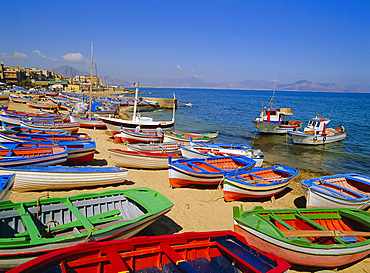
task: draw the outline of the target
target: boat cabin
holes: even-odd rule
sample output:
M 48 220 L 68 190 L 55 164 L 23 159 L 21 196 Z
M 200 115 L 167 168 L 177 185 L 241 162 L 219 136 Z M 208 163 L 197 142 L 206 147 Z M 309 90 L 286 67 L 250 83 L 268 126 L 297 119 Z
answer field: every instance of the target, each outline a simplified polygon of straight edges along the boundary
M 288 117 L 293 115 L 293 113 L 292 109 L 288 108 L 265 107 L 261 113 L 261 115 L 258 121 L 262 121 L 276 123 L 285 125 L 289 124 Z
M 326 127 L 330 120 L 325 118 L 319 118 L 315 117 L 310 120 L 309 121 L 307 125 L 304 129 L 304 133 L 308 134 L 321 135 L 325 134 L 327 128 Z

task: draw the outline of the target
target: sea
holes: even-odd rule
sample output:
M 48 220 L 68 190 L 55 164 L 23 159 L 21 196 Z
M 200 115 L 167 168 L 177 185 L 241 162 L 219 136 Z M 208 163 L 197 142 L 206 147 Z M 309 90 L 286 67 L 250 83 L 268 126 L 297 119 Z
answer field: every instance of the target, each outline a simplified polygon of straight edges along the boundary
M 178 107 L 175 114 L 175 132 L 193 132 L 204 133 L 220 131 L 215 143 L 240 144 L 248 144 L 254 149 L 259 149 L 264 153 L 266 161 L 275 164 L 286 165 L 335 174 L 344 173 L 356 173 L 370 176 L 370 124 L 367 120 L 370 115 L 370 93 L 301 92 L 275 91 L 274 98 L 274 104 L 280 107 L 292 108 L 293 112 L 293 119 L 297 119 L 303 122 L 302 130 L 309 120 L 317 114 L 330 119 L 329 127 L 335 128 L 339 125 L 343 125 L 347 131 L 347 138 L 341 141 L 318 146 L 292 144 L 287 134 L 280 135 L 274 134 L 260 134 L 251 120 L 259 117 L 262 107 L 267 105 L 273 95 L 273 91 L 202 89 L 140 88 L 139 97 L 173 98 L 174 95 L 178 101 Z M 172 110 L 159 109 L 141 113 L 142 116 L 149 116 L 156 120 L 172 120 Z

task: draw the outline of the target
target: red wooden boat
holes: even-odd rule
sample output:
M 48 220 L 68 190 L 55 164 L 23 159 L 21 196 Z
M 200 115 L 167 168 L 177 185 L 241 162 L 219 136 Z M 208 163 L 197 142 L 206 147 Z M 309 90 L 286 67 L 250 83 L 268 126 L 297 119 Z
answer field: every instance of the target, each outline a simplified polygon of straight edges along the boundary
M 91 272 L 217 272 L 285 272 L 291 267 L 288 263 L 273 254 L 265 254 L 250 246 L 243 237 L 231 231 L 215 231 L 198 233 L 192 232 L 168 235 L 148 237 L 139 237 L 123 240 L 118 240 L 107 242 L 91 242 L 61 249 L 41 256 L 12 269 L 7 273 L 24 272 L 52 272 L 71 272 L 76 273 Z

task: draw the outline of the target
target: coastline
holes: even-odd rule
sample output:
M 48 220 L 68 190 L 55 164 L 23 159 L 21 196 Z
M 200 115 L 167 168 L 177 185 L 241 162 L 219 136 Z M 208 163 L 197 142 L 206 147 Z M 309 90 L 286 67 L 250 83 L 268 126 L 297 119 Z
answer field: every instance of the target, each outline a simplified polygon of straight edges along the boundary
M 68 196 L 88 192 L 99 192 L 116 189 L 123 189 L 141 187 L 149 187 L 163 194 L 175 204 L 172 210 L 163 217 L 138 234 L 139 235 L 158 235 L 182 232 L 195 231 L 234 230 L 232 212 L 233 206 L 238 206 L 243 205 L 244 209 L 251 209 L 255 206 L 259 205 L 265 208 L 293 208 L 305 206 L 305 200 L 300 183 L 301 180 L 326 175 L 327 173 L 319 172 L 298 168 L 300 172 L 297 177 L 293 180 L 283 192 L 277 195 L 273 201 L 269 198 L 257 201 L 239 202 L 225 202 L 223 199 L 223 192 L 219 189 L 180 188 L 174 189 L 171 188 L 168 181 L 168 170 L 145 170 L 129 169 L 128 175 L 125 183 L 102 187 L 83 189 L 74 189 L 62 191 L 52 191 L 34 192 L 12 193 L 9 199 L 14 202 L 34 200 L 40 197 L 45 198 L 47 195 L 51 197 L 62 196 Z M 79 133 L 87 133 L 97 144 L 95 155 L 93 160 L 86 165 L 93 166 L 115 166 L 108 153 L 108 148 L 123 148 L 124 150 L 125 145 L 121 143 L 114 143 L 113 139 L 106 130 L 80 128 Z M 370 259 L 368 258 L 354 264 L 339 268 L 337 272 L 370 272 Z M 23 104 L 16 104 L 11 102 L 8 109 L 30 112 L 39 112 L 35 109 L 29 108 Z M 312 268 L 293 266 L 290 272 L 312 272 Z M 265 161 L 264 166 L 272 165 Z

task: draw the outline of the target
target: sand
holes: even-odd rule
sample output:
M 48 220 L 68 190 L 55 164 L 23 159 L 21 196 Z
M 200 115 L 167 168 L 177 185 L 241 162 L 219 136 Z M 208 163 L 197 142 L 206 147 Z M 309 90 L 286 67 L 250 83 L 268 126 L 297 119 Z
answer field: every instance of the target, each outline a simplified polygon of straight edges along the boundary
M 223 199 L 223 192 L 219 189 L 180 188 L 172 189 L 169 184 L 167 170 L 147 170 L 129 169 L 127 180 L 122 184 L 87 189 L 79 188 L 63 191 L 35 192 L 12 193 L 9 199 L 14 202 L 34 200 L 40 197 L 45 197 L 68 196 L 88 192 L 99 192 L 116 189 L 126 189 L 140 187 L 146 187 L 151 188 L 163 194 L 173 202 L 174 206 L 170 212 L 142 231 L 139 235 L 159 235 L 193 231 L 233 230 L 233 219 L 232 212 L 233 206 L 238 206 L 243 205 L 243 209 L 250 209 L 257 205 L 267 208 L 293 208 L 305 206 L 305 199 L 300 184 L 300 180 L 321 176 L 326 174 L 308 170 L 300 169 L 300 173 L 289 185 L 283 192 L 279 194 L 272 200 L 268 198 L 263 200 L 243 202 L 225 202 Z M 87 164 L 93 166 L 115 166 L 108 153 L 108 149 L 113 148 L 120 148 L 125 149 L 124 143 L 114 143 L 114 139 L 109 135 L 107 130 L 98 130 L 80 128 L 79 133 L 86 133 L 95 141 L 97 146 L 94 158 L 95 159 Z M 368 258 L 354 264 L 341 267 L 336 272 L 370 272 L 370 259 Z M 35 109 L 29 108 L 22 104 L 10 103 L 9 109 L 30 112 L 37 112 Z M 311 272 L 324 269 L 311 268 L 307 267 L 293 266 L 290 272 Z M 268 166 L 267 161 L 263 166 Z M 283 158 L 280 164 L 284 164 Z

